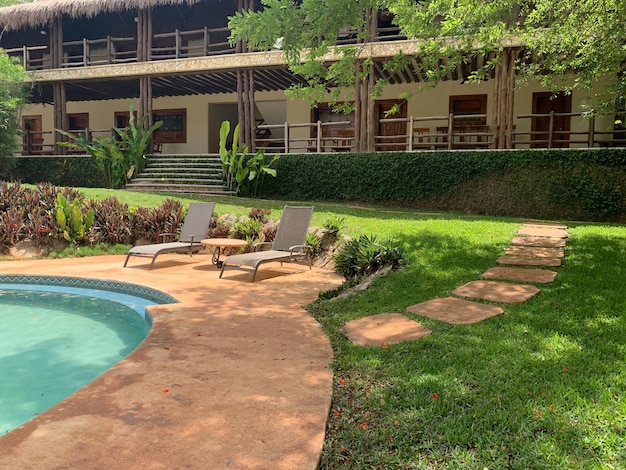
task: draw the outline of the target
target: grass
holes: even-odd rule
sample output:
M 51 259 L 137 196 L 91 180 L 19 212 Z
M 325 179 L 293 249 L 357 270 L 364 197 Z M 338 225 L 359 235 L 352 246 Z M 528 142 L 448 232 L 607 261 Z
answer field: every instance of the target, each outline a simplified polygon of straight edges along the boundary
M 455 326 L 406 313 L 405 307 L 438 297 L 445 297 L 462 284 L 477 279 L 501 255 L 519 227 L 520 220 L 457 214 L 423 213 L 407 209 L 355 207 L 316 203 L 313 224 L 319 226 L 332 217 L 345 217 L 345 232 L 351 235 L 370 234 L 394 238 L 403 245 L 406 255 L 406 267 L 374 282 L 370 289 L 346 300 L 318 300 L 308 307 L 330 339 L 335 353 L 333 398 L 320 469 L 515 469 L 626 468 L 626 227 L 571 223 L 564 264 L 554 282 L 539 286 L 542 292 L 527 302 L 504 306 L 505 314 L 476 324 Z M 402 312 L 434 331 L 428 338 L 382 347 L 358 347 L 348 342 L 341 330 L 346 321 L 382 312 Z M 285 202 L 217 198 L 217 213 L 246 214 L 251 207 L 271 208 L 275 217 Z M 162 197 L 117 191 L 112 194 L 132 205 L 158 205 Z

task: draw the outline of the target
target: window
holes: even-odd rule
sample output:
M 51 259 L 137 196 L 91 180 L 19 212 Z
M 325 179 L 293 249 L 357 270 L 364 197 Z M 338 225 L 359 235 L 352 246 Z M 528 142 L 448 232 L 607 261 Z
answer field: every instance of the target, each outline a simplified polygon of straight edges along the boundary
M 471 115 L 482 115 L 486 114 L 487 108 L 487 94 L 482 94 L 480 95 L 454 95 L 449 97 L 449 113 L 454 114 L 454 125 L 486 125 L 486 117 L 477 117 Z
M 89 126 L 89 113 L 75 113 L 67 115 L 68 119 L 68 125 L 70 133 L 71 132 L 88 130 Z
M 163 122 L 162 126 L 154 132 L 153 137 L 154 143 L 186 143 L 186 109 L 170 109 L 166 110 L 157 110 L 153 111 L 153 122 L 161 121 Z

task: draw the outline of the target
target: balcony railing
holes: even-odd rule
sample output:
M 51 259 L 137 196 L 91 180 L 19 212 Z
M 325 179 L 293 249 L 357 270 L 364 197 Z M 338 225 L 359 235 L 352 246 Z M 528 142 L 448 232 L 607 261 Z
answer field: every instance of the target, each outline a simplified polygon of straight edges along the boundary
M 467 115 L 450 115 L 444 116 L 435 116 L 380 119 L 378 129 L 384 129 L 386 123 L 401 131 L 388 135 L 378 134 L 374 138 L 375 151 L 460 150 L 493 148 L 493 136 L 491 127 L 482 123 L 486 118 L 485 114 Z M 517 123 L 511 134 L 512 148 L 569 148 L 614 147 L 626 146 L 626 129 L 598 130 L 596 118 L 584 118 L 582 113 L 550 113 L 546 114 L 526 114 L 517 116 Z M 260 124 L 256 127 L 255 147 L 270 153 L 312 153 L 351 152 L 357 150 L 353 122 L 345 120 L 331 122 Z M 22 137 L 22 155 L 43 155 L 52 154 L 54 149 L 54 134 L 50 131 L 25 131 Z M 69 132 L 84 134 L 89 141 L 96 135 L 109 136 L 114 135 L 113 129 L 77 129 Z M 559 118 L 577 119 L 575 130 L 558 129 Z M 521 124 L 528 119 L 535 119 L 535 126 Z M 66 153 L 72 153 L 72 149 L 65 149 Z M 516 130 L 523 127 L 528 130 Z
M 205 27 L 201 29 L 186 31 L 180 30 L 154 34 L 152 40 L 151 61 L 209 56 L 234 53 L 235 49 L 229 42 L 230 31 L 227 27 L 211 28 Z M 86 39 L 64 42 L 62 67 L 84 67 L 108 64 L 116 64 L 137 61 L 137 37 L 107 37 L 98 39 Z M 5 52 L 11 56 L 19 58 L 22 65 L 26 70 L 35 70 L 52 69 L 49 45 L 37 45 L 6 49 Z M 382 41 L 403 39 L 398 28 L 379 28 L 377 32 L 377 40 Z M 357 42 L 357 31 L 344 31 L 337 39 L 337 44 L 351 44 Z
M 455 150 L 472 149 L 493 149 L 493 131 L 489 125 L 483 124 L 487 118 L 486 114 L 463 115 L 450 114 L 445 116 L 434 116 L 380 119 L 378 129 L 384 129 L 386 124 L 392 124 L 395 129 L 401 131 L 390 134 L 377 134 L 374 138 L 375 151 Z M 512 148 L 582 148 L 620 146 L 626 146 L 626 129 L 597 130 L 596 126 L 597 122 L 595 118 L 587 118 L 581 113 L 553 113 L 519 115 L 511 136 Z M 337 152 L 354 151 L 356 147 L 353 124 L 349 121 L 329 122 L 264 125 L 257 126 L 256 148 L 272 152 L 289 153 L 312 152 Z M 559 118 L 576 119 L 574 130 L 558 127 Z M 535 120 L 530 123 L 523 123 L 528 119 Z M 517 130 L 523 128 L 528 130 Z

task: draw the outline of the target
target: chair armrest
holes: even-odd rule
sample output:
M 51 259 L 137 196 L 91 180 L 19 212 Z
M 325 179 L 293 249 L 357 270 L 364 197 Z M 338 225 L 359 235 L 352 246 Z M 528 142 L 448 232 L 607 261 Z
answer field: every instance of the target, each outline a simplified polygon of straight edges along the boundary
M 167 236 L 168 237 L 172 237 L 176 235 L 175 233 L 161 233 L 160 235 L 159 233 L 160 243 L 166 242 L 165 241 Z
M 305 245 L 293 245 L 295 246 L 291 246 L 289 250 L 290 252 L 290 254 L 299 253 L 304 253 Z
M 272 243 L 270 242 L 261 242 L 254 244 L 254 251 L 260 251 L 260 248 L 264 246 L 270 246 L 271 248 Z

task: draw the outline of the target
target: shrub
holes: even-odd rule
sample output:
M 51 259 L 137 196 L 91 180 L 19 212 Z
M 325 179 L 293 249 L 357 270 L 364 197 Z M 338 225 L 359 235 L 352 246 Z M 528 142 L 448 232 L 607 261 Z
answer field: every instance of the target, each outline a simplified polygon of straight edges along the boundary
M 133 242 L 143 237 L 150 242 L 156 243 L 160 241 L 174 240 L 184 220 L 185 210 L 178 200 L 166 199 L 160 206 L 151 209 L 141 208 L 137 209 L 133 215 L 132 224 L 132 232 L 134 236 Z M 165 234 L 169 235 L 165 239 L 161 236 Z
M 386 239 L 379 242 L 375 236 L 362 235 L 358 238 L 347 241 L 338 251 L 333 258 L 336 272 L 348 280 L 353 279 L 361 279 L 376 272 L 382 268 L 388 266 L 393 269 L 397 269 L 403 261 L 403 253 L 401 248 L 395 244 L 394 240 Z
M 227 224 L 222 222 L 218 222 L 215 226 L 211 227 L 208 232 L 208 236 L 211 238 L 228 238 L 231 232 L 231 226 Z
M 234 238 L 246 240 L 252 240 L 259 239 L 262 226 L 261 220 L 256 219 L 248 218 L 240 221 L 235 224 L 232 229 L 232 233 Z
M 260 237 L 264 242 L 273 242 L 276 236 L 278 226 L 275 222 L 267 223 L 261 228 Z
M 267 222 L 268 218 L 271 213 L 271 210 L 267 209 L 258 208 L 254 208 L 249 211 L 248 216 L 249 218 L 257 220 L 260 220 L 262 224 Z
M 314 232 L 308 232 L 305 239 L 305 252 L 313 258 L 318 255 L 321 247 L 321 241 Z
M 111 197 L 103 200 L 94 200 L 88 201 L 87 206 L 93 210 L 95 215 L 94 223 L 89 232 L 89 240 L 91 244 L 105 243 L 114 244 L 130 244 L 132 239 L 132 217 L 129 211 L 128 205 L 122 203 L 116 198 Z
M 87 233 L 93 224 L 94 220 L 94 210 L 85 207 L 79 199 L 74 199 L 70 202 L 62 193 L 57 194 L 57 203 L 55 216 L 55 220 L 59 230 L 65 240 L 75 244 L 80 244 L 87 240 Z

